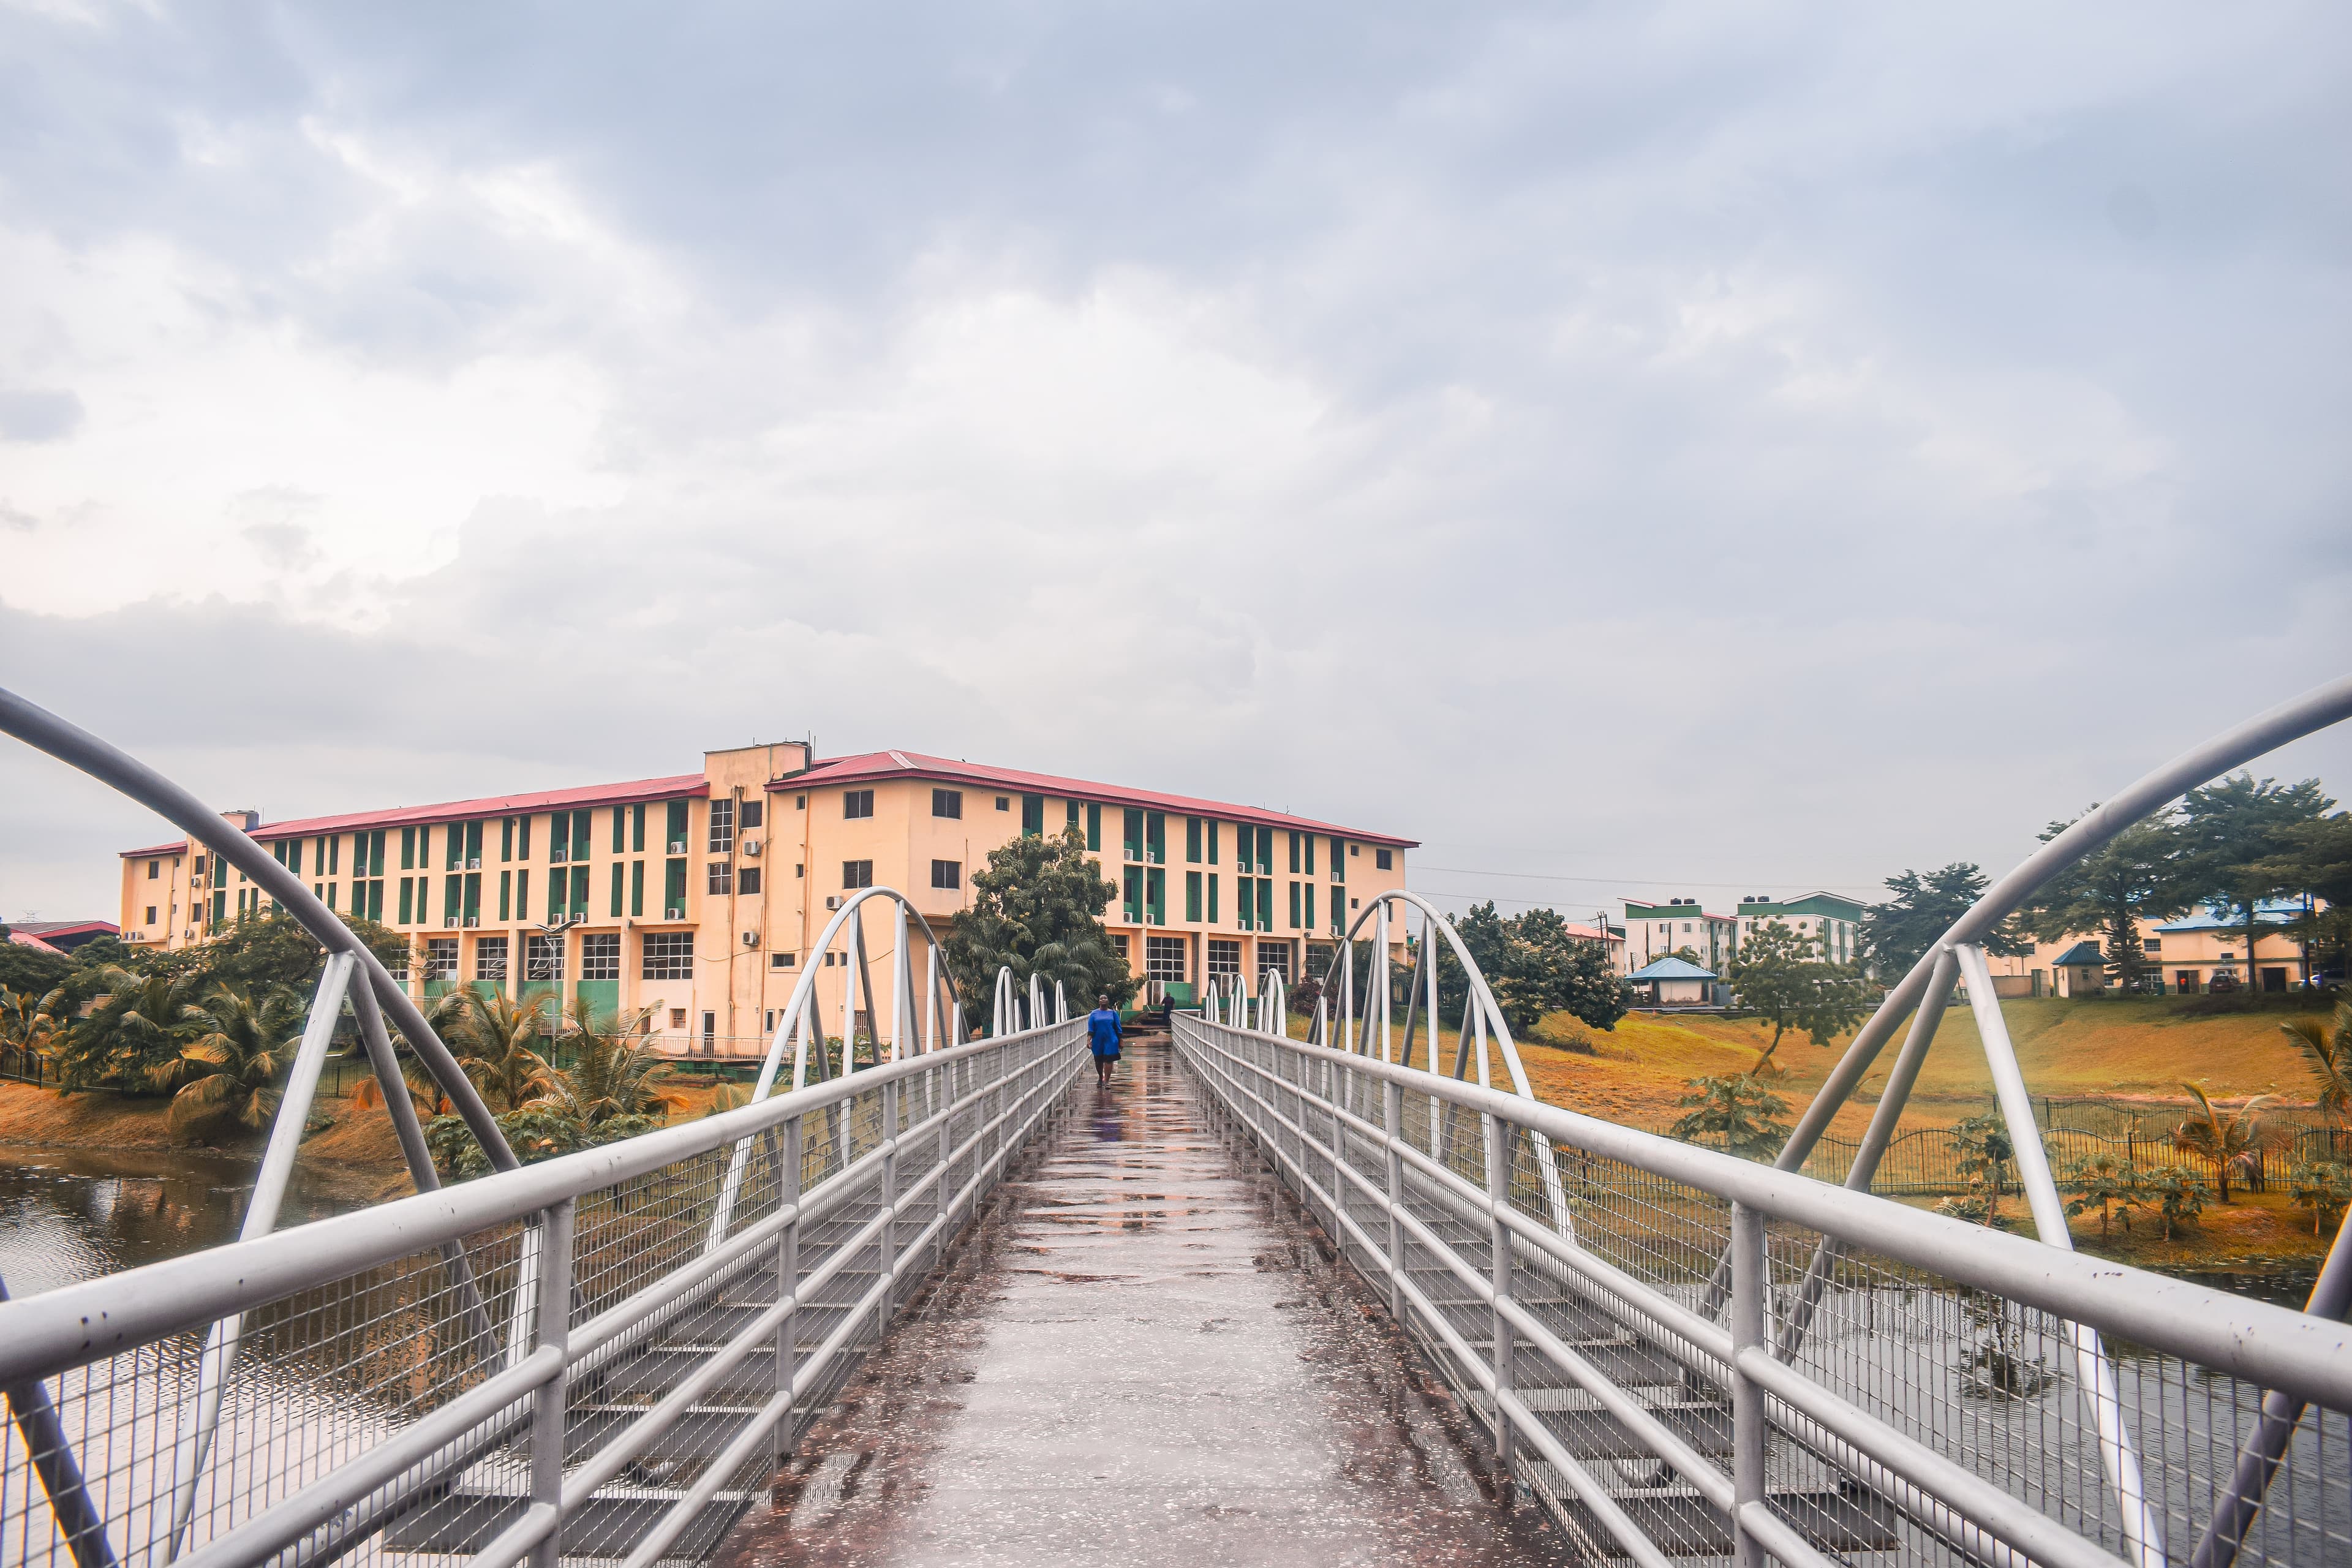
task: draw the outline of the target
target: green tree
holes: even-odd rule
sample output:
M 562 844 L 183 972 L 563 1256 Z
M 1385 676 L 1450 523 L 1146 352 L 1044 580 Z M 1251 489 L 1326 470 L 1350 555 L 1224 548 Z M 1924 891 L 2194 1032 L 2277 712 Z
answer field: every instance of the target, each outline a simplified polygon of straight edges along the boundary
M 467 988 L 448 994 L 464 999 L 457 1005 L 455 1019 L 444 1037 L 471 1082 L 486 1095 L 510 1110 L 519 1110 L 547 1087 L 552 1077 L 550 1064 L 535 1047 L 551 1034 L 548 1022 L 552 998 L 544 993 L 519 1001 L 499 993 L 486 994 Z
M 2280 1026 L 2304 1053 L 2316 1080 L 2316 1105 L 2325 1114 L 2340 1121 L 2352 1115 L 2352 998 L 2339 1001 L 2331 1020 L 2314 1017 L 2296 1018 Z
M 19 993 L 0 985 L 0 1047 L 46 1058 L 53 1056 L 70 1016 L 60 1011 L 64 994 L 55 987 L 45 994 Z
M 1860 924 L 1859 940 L 1867 968 L 1888 984 L 1899 979 L 1983 893 L 1988 882 L 1977 864 L 1957 861 L 1937 871 L 1924 874 L 1909 869 L 1885 880 L 1892 898 L 1866 908 Z M 2011 956 L 2031 950 L 2005 922 L 1981 940 L 1988 953 Z
M 999 968 L 1010 965 L 1015 984 L 1024 994 L 1028 977 L 1036 973 L 1049 995 L 1058 981 L 1072 1009 L 1086 1011 L 1097 994 L 1108 994 L 1112 1006 L 1122 1006 L 1133 998 L 1139 984 L 1114 947 L 1099 917 L 1118 889 L 1101 878 L 1086 854 L 1084 835 L 1074 826 L 1056 836 L 1022 834 L 989 854 L 987 868 L 972 876 L 973 908 L 957 918 L 943 944 L 947 963 L 971 1022 L 986 1016 Z
M 2325 795 L 2315 778 L 2287 786 L 2242 772 L 2188 793 L 2180 808 L 2180 829 L 2184 850 L 2180 859 L 2183 886 L 2221 917 L 2242 921 L 2248 984 L 2255 981 L 2254 957 L 2261 903 L 2303 891 L 2297 852 L 2335 802 Z
M 2071 1218 L 2095 1208 L 2099 1216 L 2103 1242 L 2110 1234 L 2110 1213 L 2120 1213 L 2128 1230 L 2130 1211 L 2140 1205 L 2141 1173 L 2133 1163 L 2103 1151 L 2072 1162 L 2055 1173 L 2060 1188 L 2070 1194 L 2064 1211 Z
M 2164 1224 L 2163 1240 L 2171 1241 L 2176 1228 L 2189 1226 L 2203 1210 L 2206 1189 L 2200 1176 L 2179 1167 L 2167 1165 L 2144 1176 L 2141 1189 L 2151 1205 L 2158 1209 Z
M 135 974 L 117 967 L 98 972 L 92 982 L 106 988 L 101 1001 L 64 1030 L 57 1053 L 60 1094 L 111 1086 L 135 1095 L 153 1089 L 152 1070 L 178 1059 L 182 1049 L 199 1031 L 196 1010 L 206 987 L 198 975 Z
M 2109 969 L 2125 993 L 2139 992 L 2158 966 L 2148 961 L 2138 921 L 2168 918 L 2187 908 L 2179 860 L 2182 841 L 2169 816 L 2137 823 L 2044 884 L 2020 912 L 2020 922 L 2034 936 L 2050 942 L 2083 933 L 2098 933 Z M 2073 825 L 2053 820 L 2040 837 L 2046 843 Z
M 1827 1047 L 1836 1034 L 1853 1027 L 1871 1005 L 1871 989 L 1855 968 L 1821 961 L 1817 941 L 1776 919 L 1753 929 L 1730 964 L 1728 975 L 1741 1011 L 1771 1024 L 1772 1038 L 1752 1070 L 1766 1071 L 1784 1036 L 1793 1029 L 1806 1034 L 1816 1046 Z
M 553 1069 L 535 1103 L 559 1111 L 590 1129 L 621 1119 L 650 1120 L 664 1116 L 683 1100 L 667 1086 L 676 1069 L 656 1053 L 649 1038 L 636 1028 L 647 1013 L 626 1017 L 593 1015 L 584 1003 L 575 1003 L 571 1015 L 575 1030 L 567 1037 L 573 1052 L 571 1066 Z
M 177 1058 L 148 1069 L 151 1080 L 160 1088 L 175 1090 L 167 1121 L 175 1139 L 201 1139 L 231 1123 L 254 1131 L 268 1126 L 280 1101 L 278 1077 L 289 1067 L 303 1030 L 308 1007 L 301 996 L 282 987 L 258 1001 L 226 987 L 215 987 L 190 1017 L 197 1037 L 181 1048 Z
M 21 994 L 44 994 L 64 982 L 74 967 L 69 957 L 16 944 L 10 940 L 9 927 L 0 922 L 0 984 Z
M 2015 1152 L 2005 1121 L 1997 1115 L 1986 1114 L 1962 1119 L 1949 1130 L 1949 1145 L 1957 1156 L 1956 1168 L 1967 1180 L 1969 1191 L 1965 1201 L 1946 1200 L 1937 1205 L 1938 1211 L 1975 1219 L 1992 1228 L 2002 1225 L 1998 1207 L 2006 1189 Z
M 2302 898 L 2303 907 L 2290 930 L 2304 949 L 2308 972 L 2342 971 L 2352 955 L 2352 814 L 2337 812 L 2313 820 L 2287 825 L 2282 833 L 2283 851 L 2262 864 L 2261 874 Z
M 2314 1236 L 2321 1235 L 2324 1223 L 2341 1215 L 2352 1202 L 2352 1168 L 2333 1160 L 2297 1163 L 2289 1174 L 2289 1199 L 2295 1206 L 2310 1209 L 2314 1216 Z
M 2279 1134 L 2263 1121 L 2263 1113 L 2276 1097 L 2266 1094 L 2252 1096 L 2234 1113 L 2226 1113 L 2214 1105 L 2201 1083 L 2190 1081 L 2182 1084 L 2197 1100 L 2199 1110 L 2177 1127 L 2171 1138 L 2174 1147 L 2207 1163 L 2215 1173 L 2220 1203 L 2229 1205 L 2231 1173 L 2245 1176 L 2257 1170 L 2263 1152 L 2281 1145 Z
M 1790 1105 L 1748 1074 L 1701 1078 L 1686 1080 L 1686 1092 L 1676 1101 L 1685 1113 L 1668 1129 L 1669 1137 L 1717 1147 L 1739 1157 L 1758 1161 L 1774 1159 L 1786 1142 L 1791 1127 L 1786 1119 Z
M 138 966 L 143 973 L 171 975 L 194 974 L 207 985 L 219 984 L 256 995 L 283 987 L 311 995 L 324 966 L 325 950 L 292 916 L 273 909 L 234 923 L 211 940 L 186 947 L 142 954 Z M 373 921 L 343 914 L 338 916 L 386 965 L 397 968 L 408 963 L 411 938 Z
M 1565 920 L 1552 909 L 1533 909 L 1513 917 L 1501 917 L 1492 900 L 1475 906 L 1452 923 L 1485 979 L 1507 1026 L 1515 1035 L 1532 1033 L 1549 1014 L 1566 1011 L 1595 1029 L 1611 1030 L 1633 1001 L 1631 989 L 1610 963 L 1604 944 L 1571 934 Z M 1448 942 L 1438 945 L 1440 1007 L 1448 1022 L 1459 1022 L 1467 979 Z

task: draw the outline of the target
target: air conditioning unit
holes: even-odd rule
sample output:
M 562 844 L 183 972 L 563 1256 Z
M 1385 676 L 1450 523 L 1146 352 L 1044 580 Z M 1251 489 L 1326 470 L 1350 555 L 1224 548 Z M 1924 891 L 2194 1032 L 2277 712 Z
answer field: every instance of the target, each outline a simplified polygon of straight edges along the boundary
M 457 929 L 460 923 L 457 917 L 445 917 L 445 929 Z
M 759 943 L 759 933 L 755 931 L 746 931 L 741 933 L 743 944 L 748 948 L 756 948 Z
M 478 926 L 479 922 L 478 917 L 473 916 L 464 917 L 463 925 L 467 928 L 471 929 Z
M 746 857 L 757 857 L 761 852 L 761 840 L 747 837 L 740 841 L 742 852 Z
M 824 907 L 829 910 L 838 910 L 842 901 L 839 896 L 828 896 L 824 901 Z
M 667 854 L 674 856 L 681 856 L 687 853 L 687 845 L 685 840 L 676 840 L 669 843 L 667 847 Z
M 681 909 L 665 910 L 664 919 L 667 921 L 684 921 L 687 913 Z
M 482 863 L 479 858 L 469 858 L 466 863 L 466 868 L 469 870 L 479 870 Z

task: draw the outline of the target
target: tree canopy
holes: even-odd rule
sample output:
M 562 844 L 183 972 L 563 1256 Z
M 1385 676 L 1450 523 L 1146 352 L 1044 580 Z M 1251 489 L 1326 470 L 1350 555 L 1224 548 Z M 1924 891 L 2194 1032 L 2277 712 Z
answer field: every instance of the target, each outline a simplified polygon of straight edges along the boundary
M 1955 862 L 1928 874 L 1908 869 L 1885 881 L 1892 898 L 1866 908 L 1861 922 L 1860 942 L 1866 965 L 1883 980 L 1892 984 L 1910 970 L 1943 932 L 1981 896 L 1987 885 L 1987 878 L 1974 862 Z M 1983 940 L 1988 952 L 2015 955 L 2031 950 L 2013 931 L 1997 929 Z
M 2168 819 L 2157 818 L 2134 825 L 2047 882 L 2019 912 L 2023 928 L 2041 940 L 2053 942 L 2084 932 L 2099 935 L 2107 966 L 2126 991 L 2137 990 L 2155 968 L 2147 959 L 2137 922 L 2177 915 L 2188 906 L 2184 881 L 2177 863 L 2178 837 Z M 2046 843 L 2071 826 L 2072 822 L 2052 822 L 2039 837 Z
M 1835 1035 L 1854 1026 L 1872 1005 L 1873 990 L 1855 968 L 1822 961 L 1817 941 L 1774 919 L 1754 928 L 1741 945 L 1727 972 L 1741 1010 L 1770 1023 L 1773 1038 L 1758 1058 L 1757 1069 L 1765 1069 L 1785 1035 L 1792 1029 L 1806 1034 L 1816 1046 L 1827 1046 Z
M 1074 1013 L 1090 1008 L 1097 994 L 1108 994 L 1115 1007 L 1131 1001 L 1139 984 L 1112 943 L 1099 917 L 1118 889 L 1100 877 L 1087 853 L 1083 833 L 1073 827 L 1056 836 L 1024 834 L 990 853 L 987 867 L 972 876 L 973 907 L 956 918 L 943 945 L 947 965 L 963 999 L 968 1025 L 984 1017 L 999 968 L 1008 966 L 1023 990 L 1034 973 L 1049 994 L 1058 981 Z
M 1534 1030 L 1548 1014 L 1566 1011 L 1594 1028 L 1611 1030 L 1633 1001 L 1630 986 L 1614 972 L 1603 943 L 1573 935 L 1558 911 L 1538 908 L 1512 917 L 1500 916 L 1493 900 L 1474 907 L 1453 923 L 1470 956 L 1486 980 L 1507 1026 L 1516 1036 Z M 1440 1004 L 1447 1021 L 1458 1021 L 1467 981 L 1448 943 L 1441 942 L 1438 952 Z

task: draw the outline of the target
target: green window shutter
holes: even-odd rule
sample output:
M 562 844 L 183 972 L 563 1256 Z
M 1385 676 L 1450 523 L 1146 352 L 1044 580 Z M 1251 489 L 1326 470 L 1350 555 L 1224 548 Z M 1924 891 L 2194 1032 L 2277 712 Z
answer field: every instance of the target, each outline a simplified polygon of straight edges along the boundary
M 384 874 L 385 867 L 386 830 L 377 830 L 371 835 L 371 848 L 369 875 L 373 878 L 380 878 Z
M 404 924 L 413 923 L 412 882 L 411 878 L 404 877 L 400 881 L 398 913 L 399 923 Z
M 1087 850 L 1099 852 L 1101 846 L 1101 807 L 1099 803 L 1087 803 L 1086 816 L 1086 838 Z
M 1311 882 L 1305 885 L 1303 891 L 1304 915 L 1302 928 L 1311 931 L 1315 929 L 1315 886 Z
M 572 813 L 572 860 L 584 861 L 590 858 L 592 839 L 592 811 L 583 808 Z M 579 901 L 584 904 L 584 895 Z
M 1213 866 L 1219 864 L 1220 854 L 1219 847 L 1220 824 L 1213 819 L 1206 823 L 1207 847 L 1205 859 L 1209 865 Z
M 527 921 L 530 917 L 530 872 L 528 868 L 518 869 L 516 878 L 515 919 Z
M 1202 917 L 1202 874 L 1196 870 L 1186 872 L 1186 891 L 1185 920 L 1189 922 L 1199 922 Z
M 1288 831 L 1287 836 L 1287 844 L 1289 862 L 1288 869 L 1291 876 L 1298 874 L 1300 868 L 1300 835 L 1296 831 Z
M 1021 798 L 1021 831 L 1025 836 L 1042 836 L 1044 828 L 1045 808 L 1045 797 L 1040 795 L 1024 795 Z
M 1159 868 L 1152 868 L 1146 872 L 1146 905 L 1149 924 L 1165 925 L 1165 870 Z
M 381 921 L 383 910 L 383 883 L 380 880 L 372 880 L 368 885 L 368 907 L 366 917 L 372 921 Z
M 589 868 L 583 865 L 573 867 L 571 880 L 570 913 L 583 919 L 586 918 L 589 894 Z M 581 817 L 585 818 L 587 813 L 582 812 Z
M 616 860 L 612 867 L 610 907 L 610 918 L 619 918 L 623 915 L 624 886 L 625 873 L 623 864 Z M 620 819 L 620 813 L 615 810 L 616 825 Z
M 1150 812 L 1146 816 L 1146 841 L 1147 858 L 1152 864 L 1163 864 L 1167 861 L 1165 813 Z
M 1300 895 L 1300 884 L 1292 880 L 1288 885 L 1288 902 L 1289 926 L 1296 930 L 1300 924 L 1301 903 Z
M 1199 863 L 1202 858 L 1202 829 L 1201 819 L 1197 817 L 1186 817 L 1186 859 L 1188 863 Z
M 667 802 L 666 847 L 671 845 L 683 845 L 688 837 L 688 803 L 682 799 Z
M 326 907 L 331 911 L 336 909 L 338 889 L 337 886 L 330 883 L 327 888 L 325 899 Z
M 1205 922 L 1213 926 L 1218 920 L 1218 874 L 1212 872 L 1207 875 L 1207 895 Z
M 499 893 L 498 918 L 502 924 L 512 918 L 512 907 L 511 902 L 513 874 L 509 870 L 500 872 Z
M 627 807 L 616 806 L 612 809 L 612 852 L 616 856 L 625 853 Z M 614 913 L 618 913 L 617 904 Z
M 1260 931 L 1270 931 L 1274 929 L 1273 882 L 1270 879 L 1261 879 L 1258 883 L 1259 901 Z
M 405 870 L 413 869 L 415 864 L 416 831 L 413 826 L 402 829 L 401 869 Z
M 642 859 L 631 862 L 630 876 L 630 905 L 629 913 L 632 918 L 642 918 L 644 911 L 643 904 L 644 886 L 644 864 Z
M 641 803 L 631 807 L 630 853 L 642 853 L 645 847 L 646 805 Z
M 212 923 L 216 927 L 224 923 L 226 918 L 226 892 L 224 889 L 214 891 L 213 902 Z
M 1139 867 L 1127 867 L 1123 872 L 1123 915 L 1127 923 L 1141 923 L 1142 912 L 1142 872 Z
M 1342 840 L 1335 835 L 1329 842 L 1330 876 L 1334 883 L 1345 883 L 1345 853 Z
M 480 911 L 480 893 L 481 873 L 470 872 L 465 876 L 463 915 L 469 921 L 478 922 Z
M 518 819 L 518 829 L 517 859 L 527 863 L 531 858 L 530 839 L 533 817 L 526 814 Z
M 1066 802 L 1066 826 L 1069 829 L 1078 829 L 1080 826 L 1080 804 L 1076 798 Z
M 1306 875 L 1312 876 L 1315 871 L 1315 837 L 1312 833 L 1296 837 L 1303 837 L 1304 871 Z
M 443 920 L 446 921 L 453 920 L 458 916 L 461 896 L 461 877 L 455 875 L 446 875 L 444 879 Z
M 1139 862 L 1142 859 L 1143 814 L 1140 809 L 1128 808 L 1123 811 L 1123 858 L 1129 862 Z
M 666 864 L 664 912 L 666 916 L 671 910 L 683 912 L 686 903 L 687 862 L 683 859 L 671 859 Z
M 501 818 L 500 857 L 501 862 L 511 862 L 514 857 L 515 819 L 511 816 Z
M 477 820 L 466 824 L 466 857 L 469 864 L 481 858 L 483 839 L 483 822 Z
M 1270 875 L 1273 870 L 1273 829 L 1262 826 L 1258 830 L 1258 856 L 1260 871 Z

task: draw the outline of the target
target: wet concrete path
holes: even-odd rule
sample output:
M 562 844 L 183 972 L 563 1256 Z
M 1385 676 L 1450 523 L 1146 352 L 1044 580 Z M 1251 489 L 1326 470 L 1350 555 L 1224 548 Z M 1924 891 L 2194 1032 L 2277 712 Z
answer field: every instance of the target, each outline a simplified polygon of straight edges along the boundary
M 1492 1564 L 1560 1562 L 1559 1538 L 1531 1504 L 1499 1505 L 1469 1426 L 1349 1270 L 1328 1258 L 1269 1174 L 1220 1145 L 1194 1087 L 1164 1043 L 1137 1045 L 1106 1090 L 1086 1074 L 1040 1154 L 1016 1173 L 953 1263 L 813 1431 L 776 1489 L 775 1505 L 748 1514 L 717 1560 L 728 1568 L 824 1565 L 1051 1563 Z

